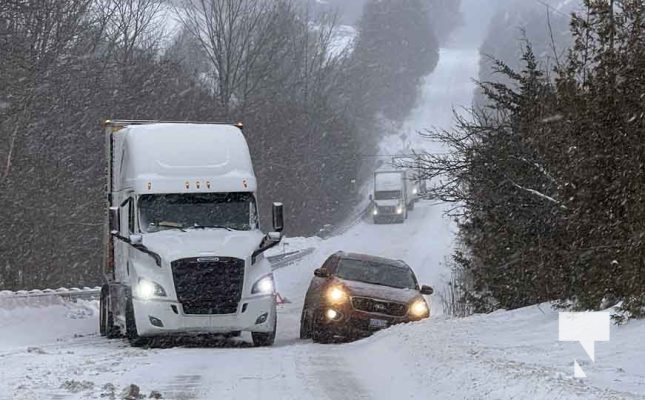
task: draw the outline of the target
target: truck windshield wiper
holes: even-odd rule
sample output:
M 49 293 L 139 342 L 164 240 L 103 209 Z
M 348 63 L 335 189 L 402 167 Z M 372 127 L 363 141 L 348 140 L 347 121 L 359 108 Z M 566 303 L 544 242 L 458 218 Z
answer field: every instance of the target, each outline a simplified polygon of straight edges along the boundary
M 198 229 L 225 229 L 229 231 L 233 231 L 236 230 L 227 226 L 219 225 L 205 225 L 195 224 L 187 228 Z
M 162 221 L 155 225 L 158 227 L 169 228 L 182 230 L 180 231 L 185 232 L 184 226 L 182 224 L 171 222 L 166 221 Z

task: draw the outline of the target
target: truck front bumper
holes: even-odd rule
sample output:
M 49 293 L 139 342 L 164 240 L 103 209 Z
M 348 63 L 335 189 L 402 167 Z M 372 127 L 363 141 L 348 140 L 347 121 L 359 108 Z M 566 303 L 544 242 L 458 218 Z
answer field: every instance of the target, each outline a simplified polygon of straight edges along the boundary
M 276 302 L 274 294 L 240 299 L 236 313 L 228 314 L 184 314 L 181 303 L 173 301 L 132 299 L 138 335 L 144 337 L 173 334 L 194 334 L 227 333 L 237 331 L 270 332 L 274 330 L 276 315 Z

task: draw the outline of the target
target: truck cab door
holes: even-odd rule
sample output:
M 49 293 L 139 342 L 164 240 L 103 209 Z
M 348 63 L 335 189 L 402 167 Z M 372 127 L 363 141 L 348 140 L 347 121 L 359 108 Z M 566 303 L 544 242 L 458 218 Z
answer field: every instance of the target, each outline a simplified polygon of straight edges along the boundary
M 127 243 L 121 240 L 117 240 L 115 243 L 115 281 L 123 283 L 127 283 L 129 274 L 129 261 L 131 246 Z M 120 205 L 120 230 L 119 234 L 123 237 L 128 237 L 133 234 L 134 228 L 133 224 L 134 218 L 134 199 L 132 196 L 128 196 Z

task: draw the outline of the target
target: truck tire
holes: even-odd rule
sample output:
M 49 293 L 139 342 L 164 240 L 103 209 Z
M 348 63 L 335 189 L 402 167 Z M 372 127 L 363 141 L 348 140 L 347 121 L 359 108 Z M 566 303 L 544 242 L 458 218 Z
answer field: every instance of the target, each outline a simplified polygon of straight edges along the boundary
M 277 324 L 277 313 L 274 319 L 273 330 L 270 332 L 252 332 L 252 339 L 254 347 L 265 347 L 274 345 L 275 340 Z
M 105 286 L 103 286 L 100 293 L 99 308 L 99 330 L 100 336 L 106 336 L 107 326 L 107 301 L 105 293 Z
M 108 339 L 116 338 L 120 336 L 118 329 L 114 325 L 114 319 L 113 314 L 110 310 L 109 305 L 109 285 L 104 285 L 101 289 L 99 311 L 100 311 L 99 320 L 99 327 L 100 335 L 104 336 Z
M 304 307 L 301 315 L 300 334 L 300 339 L 304 339 L 303 340 L 312 338 L 312 326 L 310 318 L 308 318 L 308 313 Z
M 149 344 L 149 339 L 140 337 L 137 330 L 136 326 L 136 322 L 132 300 L 131 296 L 128 296 L 126 307 L 126 336 L 131 346 L 136 347 L 141 347 L 145 346 Z

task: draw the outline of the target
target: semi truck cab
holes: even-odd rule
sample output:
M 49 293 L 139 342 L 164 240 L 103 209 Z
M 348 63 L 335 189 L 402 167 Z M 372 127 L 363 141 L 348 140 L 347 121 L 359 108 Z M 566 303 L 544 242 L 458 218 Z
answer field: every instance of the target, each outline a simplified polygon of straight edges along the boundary
M 410 178 L 407 170 L 381 170 L 374 173 L 374 187 L 373 194 L 370 194 L 370 199 L 372 203 L 372 215 L 375 223 L 390 222 L 397 222 L 402 223 L 407 219 L 408 211 L 413 210 L 417 190 Z
M 261 233 L 258 212 L 257 183 L 248 148 L 241 125 L 210 123 L 171 123 L 151 121 L 105 121 L 108 172 L 106 237 L 104 273 L 106 282 L 101 291 L 100 306 L 100 333 L 108 338 L 126 336 L 133 345 L 146 344 L 152 337 L 203 334 L 237 334 L 242 331 L 251 331 L 254 346 L 273 345 L 276 329 L 276 305 L 273 275 L 263 252 L 279 243 L 283 226 L 283 212 L 281 203 L 273 204 L 273 232 Z

